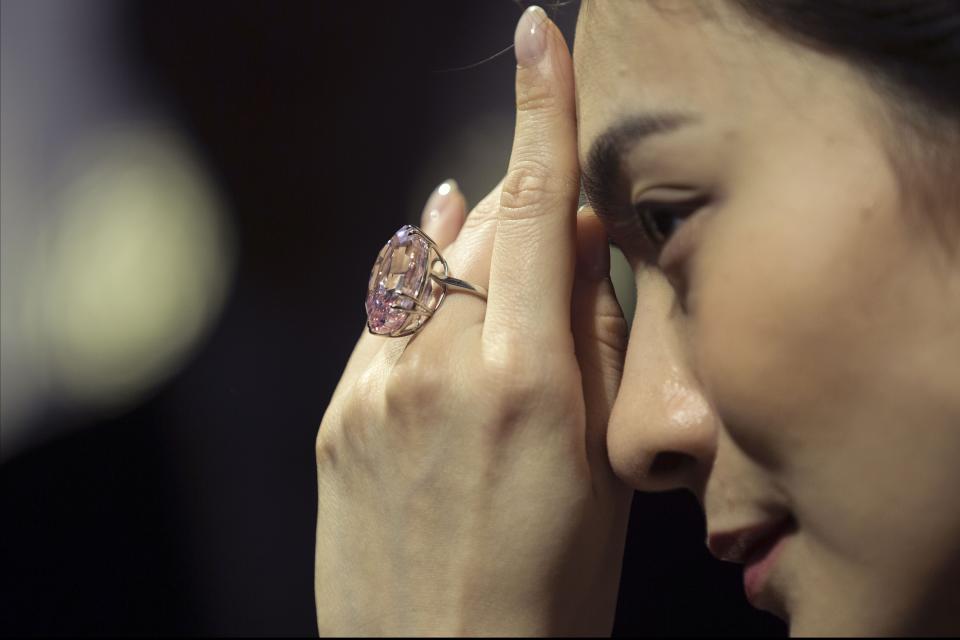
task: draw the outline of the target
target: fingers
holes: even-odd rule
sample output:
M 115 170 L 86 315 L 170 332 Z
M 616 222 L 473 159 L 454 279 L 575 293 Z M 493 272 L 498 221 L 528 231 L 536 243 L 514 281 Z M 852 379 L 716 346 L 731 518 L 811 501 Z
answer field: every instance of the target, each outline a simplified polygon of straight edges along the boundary
M 453 179 L 448 179 L 439 185 L 432 193 L 426 203 L 421 216 L 421 229 L 432 239 L 436 242 L 441 251 L 451 244 L 457 237 L 466 216 L 466 205 L 465 200 L 456 183 Z
M 582 375 L 587 422 L 587 449 L 592 469 L 599 469 L 609 464 L 606 448 L 606 435 L 609 418 L 621 381 L 629 328 L 616 297 L 609 277 L 610 257 L 607 235 L 601 222 L 589 207 L 585 205 L 577 214 L 577 265 L 572 297 L 571 318 L 577 359 Z
M 484 327 L 484 341 L 487 347 L 521 344 L 552 348 L 570 335 L 569 314 L 575 255 L 575 212 L 579 188 L 573 77 L 570 55 L 561 33 L 539 7 L 532 7 L 523 14 L 515 33 L 515 47 L 518 63 L 516 79 L 517 114 L 515 136 L 508 171 L 503 183 L 491 264 L 488 304 Z
M 469 213 L 456 239 L 444 254 L 449 264 L 452 274 L 473 284 L 488 288 L 489 279 L 490 259 L 502 184 L 502 179 Z
M 440 226 L 450 225 L 435 232 L 425 227 L 425 232 L 439 244 L 452 276 L 484 288 L 488 287 L 491 248 L 496 221 L 496 212 L 499 206 L 500 184 L 478 203 L 465 219 L 458 215 L 451 215 L 448 221 L 439 221 Z M 431 334 L 443 336 L 463 332 L 464 327 L 474 322 L 482 323 L 486 304 L 479 298 L 471 295 L 457 294 L 446 296 L 440 310 L 429 320 Z M 430 203 L 424 210 L 425 219 L 430 217 Z M 458 202 L 465 208 L 463 196 L 457 194 Z M 450 238 L 456 238 L 444 246 Z M 454 219 L 460 223 L 455 226 Z

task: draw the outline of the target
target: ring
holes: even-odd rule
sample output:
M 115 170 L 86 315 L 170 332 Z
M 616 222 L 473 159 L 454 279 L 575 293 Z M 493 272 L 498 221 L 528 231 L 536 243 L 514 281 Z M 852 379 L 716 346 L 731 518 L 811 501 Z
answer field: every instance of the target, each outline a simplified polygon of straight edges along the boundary
M 370 275 L 366 300 L 367 326 L 370 333 L 392 337 L 402 337 L 416 333 L 439 308 L 449 288 L 474 294 L 486 300 L 487 290 L 451 276 L 448 265 L 440 253 L 436 243 L 417 226 L 404 224 L 390 239 L 379 253 Z

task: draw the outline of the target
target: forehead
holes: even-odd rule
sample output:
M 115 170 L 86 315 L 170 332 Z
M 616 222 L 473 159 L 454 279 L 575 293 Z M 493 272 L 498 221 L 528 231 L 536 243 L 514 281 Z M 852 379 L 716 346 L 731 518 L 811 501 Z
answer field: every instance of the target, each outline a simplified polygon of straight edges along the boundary
M 753 100 L 759 76 L 772 76 L 774 71 L 757 62 L 758 56 L 770 60 L 769 37 L 722 2 L 658 1 L 584 0 L 581 5 L 574 45 L 574 58 L 581 155 L 585 154 L 593 140 L 614 121 L 641 112 L 692 112 L 705 114 L 714 124 L 733 117 L 746 98 Z

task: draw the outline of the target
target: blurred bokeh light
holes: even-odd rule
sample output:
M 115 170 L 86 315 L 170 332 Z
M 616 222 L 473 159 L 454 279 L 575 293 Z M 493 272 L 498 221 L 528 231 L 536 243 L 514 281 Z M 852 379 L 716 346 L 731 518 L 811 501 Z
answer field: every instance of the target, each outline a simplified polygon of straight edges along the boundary
M 113 54 L 117 39 L 105 37 L 116 15 L 114 3 L 103 0 L 75 3 L 61 0 L 3 1 L 2 62 L 2 270 L 0 412 L 0 447 L 4 460 L 37 438 L 28 428 L 36 416 L 52 408 L 73 413 L 115 411 L 131 405 L 176 371 L 218 314 L 227 291 L 234 262 L 233 235 L 221 201 L 189 142 L 154 108 L 145 108 L 137 87 Z
M 129 403 L 173 371 L 207 327 L 222 303 L 232 262 L 232 249 L 219 202 L 182 139 L 169 130 L 143 125 L 101 134 L 74 154 L 68 180 L 58 189 L 56 222 L 43 232 L 31 267 L 25 273 L 28 293 L 19 319 L 23 333 L 33 338 L 33 354 L 47 363 L 58 391 L 78 402 L 103 405 Z

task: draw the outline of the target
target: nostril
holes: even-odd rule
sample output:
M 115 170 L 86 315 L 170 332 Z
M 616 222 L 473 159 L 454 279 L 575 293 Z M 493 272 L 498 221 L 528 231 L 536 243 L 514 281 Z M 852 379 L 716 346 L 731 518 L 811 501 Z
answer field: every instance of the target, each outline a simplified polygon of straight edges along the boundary
M 674 474 L 683 469 L 696 466 L 696 460 L 690 455 L 678 452 L 668 451 L 657 453 L 650 466 L 649 474 L 654 477 Z

